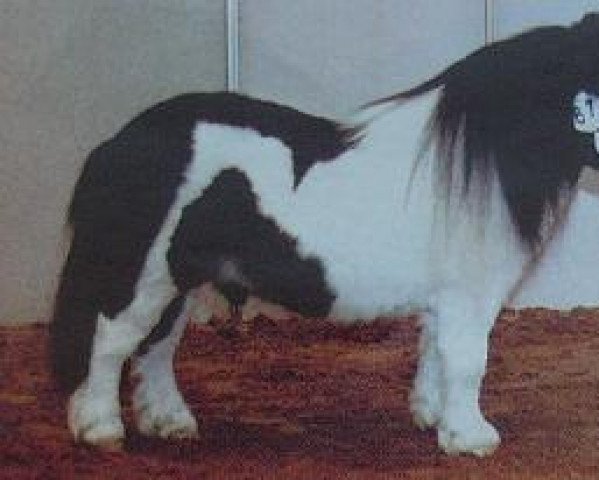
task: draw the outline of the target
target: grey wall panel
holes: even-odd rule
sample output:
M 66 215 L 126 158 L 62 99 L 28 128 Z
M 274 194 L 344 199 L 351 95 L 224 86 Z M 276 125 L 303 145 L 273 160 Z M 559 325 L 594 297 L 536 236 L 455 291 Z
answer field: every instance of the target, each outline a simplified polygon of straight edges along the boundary
M 433 74 L 449 63 L 483 44 L 485 36 L 485 2 L 468 0 L 431 0 L 414 2 L 410 0 L 314 0 L 289 1 L 272 0 L 243 0 L 241 4 L 241 90 L 256 95 L 288 103 L 312 112 L 331 115 L 345 115 L 364 102 L 399 91 Z
M 133 115 L 156 101 L 182 91 L 202 89 L 223 89 L 225 74 L 224 0 L 51 0 L 1 0 L 0 6 L 0 254 L 0 321 L 44 320 L 49 310 L 56 276 L 66 243 L 63 238 L 64 212 L 75 179 L 85 155 L 93 146 L 113 133 Z
M 496 39 L 504 38 L 534 26 L 548 24 L 568 25 L 574 21 L 579 20 L 588 11 L 599 11 L 599 0 L 494 0 L 494 30 Z

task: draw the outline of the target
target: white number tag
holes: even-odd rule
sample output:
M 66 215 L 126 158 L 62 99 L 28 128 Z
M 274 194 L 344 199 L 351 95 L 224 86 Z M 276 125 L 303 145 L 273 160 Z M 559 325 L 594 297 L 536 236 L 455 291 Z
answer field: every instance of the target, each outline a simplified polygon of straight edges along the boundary
M 590 94 L 584 91 L 580 91 L 574 98 L 573 105 L 573 125 L 576 130 L 582 133 L 592 133 L 594 137 L 595 150 L 599 153 L 599 96 Z

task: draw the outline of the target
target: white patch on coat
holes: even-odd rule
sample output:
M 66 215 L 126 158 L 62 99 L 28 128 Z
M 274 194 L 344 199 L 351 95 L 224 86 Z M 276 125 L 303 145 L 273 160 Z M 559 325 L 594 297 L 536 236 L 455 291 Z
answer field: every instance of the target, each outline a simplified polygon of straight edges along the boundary
M 188 181 L 203 189 L 225 168 L 237 167 L 248 176 L 257 195 L 261 212 L 273 218 L 284 231 L 297 238 L 300 254 L 317 256 L 324 265 L 328 281 L 337 296 L 333 316 L 346 319 L 367 318 L 418 308 L 427 309 L 437 290 L 454 282 L 479 291 L 480 281 L 490 277 L 498 279 L 509 291 L 524 259 L 498 186 L 493 190 L 490 210 L 484 218 L 472 218 L 472 212 L 457 208 L 447 213 L 438 203 L 430 165 L 425 158 L 413 177 L 414 163 L 421 144 L 421 135 L 438 95 L 430 94 L 413 100 L 376 118 L 366 131 L 362 142 L 335 161 L 315 164 L 294 192 L 291 152 L 276 139 L 263 137 L 252 131 L 214 125 L 199 125 L 195 132 L 196 154 L 187 176 Z M 509 279 L 494 269 L 504 270 L 505 264 Z

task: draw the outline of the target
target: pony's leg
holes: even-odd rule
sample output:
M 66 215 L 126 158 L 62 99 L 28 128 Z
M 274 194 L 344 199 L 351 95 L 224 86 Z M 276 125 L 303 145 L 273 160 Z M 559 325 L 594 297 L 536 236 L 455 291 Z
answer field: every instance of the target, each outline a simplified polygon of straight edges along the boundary
M 160 323 L 155 327 L 150 336 L 143 342 L 133 363 L 133 372 L 138 381 L 133 397 L 133 404 L 138 427 L 141 433 L 151 436 L 158 436 L 164 438 L 191 438 L 197 436 L 198 428 L 197 423 L 185 402 L 177 386 L 173 368 L 173 357 L 188 321 L 192 303 L 192 298 L 177 297 L 164 311 Z
M 437 342 L 437 316 L 431 313 L 425 313 L 421 319 L 421 330 L 419 344 L 419 360 L 413 389 L 410 396 L 410 407 L 416 424 L 422 429 L 435 426 L 439 420 L 441 412 L 441 399 L 440 395 L 441 379 L 441 370 L 440 357 Z
M 137 348 L 140 343 L 158 322 L 162 312 L 174 296 L 175 290 L 170 281 L 166 282 L 159 280 L 151 282 L 143 282 L 138 286 L 134 300 L 111 320 L 102 314 L 98 316 L 87 377 L 69 399 L 68 414 L 68 421 L 70 429 L 75 439 L 91 444 L 107 448 L 120 448 L 124 435 L 124 427 L 120 416 L 119 387 L 123 363 Z
M 472 295 L 457 291 L 445 291 L 438 297 L 437 308 L 438 322 L 437 343 L 441 369 L 440 381 L 441 403 L 441 415 L 437 426 L 439 445 L 448 453 L 471 453 L 478 456 L 490 454 L 499 444 L 500 438 L 494 427 L 484 418 L 479 405 L 479 393 L 486 366 L 489 333 L 501 306 L 492 302 L 486 304 Z

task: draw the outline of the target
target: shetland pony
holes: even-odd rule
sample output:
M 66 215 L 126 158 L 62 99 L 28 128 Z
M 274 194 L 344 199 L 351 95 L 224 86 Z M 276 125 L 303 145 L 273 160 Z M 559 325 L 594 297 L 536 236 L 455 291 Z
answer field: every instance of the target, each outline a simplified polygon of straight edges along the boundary
M 250 294 L 308 317 L 364 318 L 418 311 L 422 322 L 420 356 L 410 405 L 417 425 L 437 428 L 439 446 L 447 453 L 490 454 L 499 443 L 499 435 L 479 409 L 479 391 L 486 366 L 488 337 L 495 319 L 507 298 L 540 255 L 567 213 L 582 166 L 599 167 L 599 14 L 590 14 L 570 27 L 542 27 L 479 49 L 420 86 L 366 106 L 360 121 L 339 123 L 301 113 L 293 109 L 231 93 L 186 94 L 149 108 L 90 154 L 76 186 L 69 212 L 73 238 L 59 286 L 51 330 L 54 372 L 69 393 L 68 424 L 75 439 L 102 447 L 118 444 L 125 435 L 117 396 L 123 363 L 130 357 L 139 380 L 133 401 L 138 427 L 143 434 L 165 437 L 191 437 L 197 433 L 197 424 L 178 390 L 173 373 L 172 359 L 198 288 L 210 283 L 236 308 L 242 306 Z

